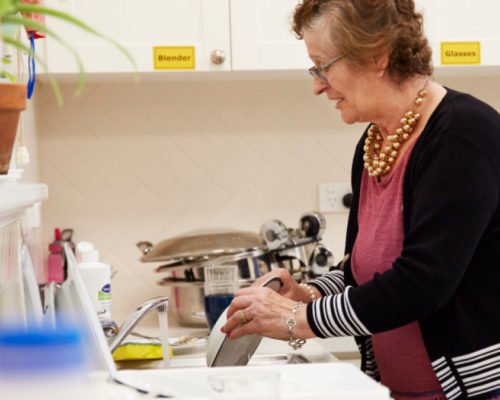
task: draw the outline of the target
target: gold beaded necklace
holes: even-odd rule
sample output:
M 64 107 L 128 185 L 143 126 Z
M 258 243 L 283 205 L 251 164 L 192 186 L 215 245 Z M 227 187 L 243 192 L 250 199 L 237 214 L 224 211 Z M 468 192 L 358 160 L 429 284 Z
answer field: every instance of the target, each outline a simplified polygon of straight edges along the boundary
M 392 169 L 396 160 L 399 155 L 399 150 L 402 144 L 409 139 L 421 115 L 411 110 L 406 112 L 400 121 L 401 127 L 395 130 L 395 134 L 387 136 L 391 144 L 384 147 L 383 152 L 381 146 L 383 139 L 380 129 L 376 124 L 372 124 L 369 129 L 367 138 L 365 140 L 363 161 L 364 159 L 364 166 L 368 171 L 369 177 L 382 177 L 388 174 Z M 426 94 L 425 88 L 427 84 L 427 80 L 423 87 L 418 93 L 418 95 L 414 102 L 417 107 L 421 105 Z

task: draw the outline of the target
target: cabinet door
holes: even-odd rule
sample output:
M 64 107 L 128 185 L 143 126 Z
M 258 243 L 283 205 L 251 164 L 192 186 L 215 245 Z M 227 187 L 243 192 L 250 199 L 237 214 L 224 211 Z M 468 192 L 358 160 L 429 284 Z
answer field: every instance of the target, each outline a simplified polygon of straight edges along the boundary
M 133 55 L 141 72 L 154 71 L 153 47 L 159 46 L 193 46 L 195 50 L 195 70 L 230 70 L 229 0 L 96 0 L 45 0 L 45 5 L 67 12 L 77 17 L 100 32 L 119 42 Z M 61 36 L 75 48 L 81 57 L 87 72 L 128 72 L 133 70 L 126 57 L 108 42 L 62 21 L 47 17 L 47 25 Z M 47 38 L 45 55 L 51 72 L 60 73 L 73 73 L 78 70 L 72 54 L 52 38 Z M 219 64 L 211 62 L 211 52 L 219 49 L 225 53 L 225 61 Z
M 500 66 L 500 26 L 498 22 L 498 16 L 500 12 L 500 2 L 491 0 L 415 0 L 416 9 L 424 13 L 424 24 L 425 32 L 432 46 L 434 65 L 461 65 L 461 57 L 464 63 L 473 65 L 474 59 L 465 55 L 469 51 L 474 51 L 475 47 L 467 47 L 469 42 L 479 42 L 480 50 L 476 64 L 487 66 Z M 451 54 L 444 54 L 448 48 L 456 52 L 457 56 L 450 59 Z
M 231 0 L 231 28 L 232 50 L 232 64 L 233 70 L 266 70 L 279 69 L 284 70 L 305 69 L 311 66 L 304 43 L 296 38 L 291 29 L 292 14 L 297 4 L 297 0 Z

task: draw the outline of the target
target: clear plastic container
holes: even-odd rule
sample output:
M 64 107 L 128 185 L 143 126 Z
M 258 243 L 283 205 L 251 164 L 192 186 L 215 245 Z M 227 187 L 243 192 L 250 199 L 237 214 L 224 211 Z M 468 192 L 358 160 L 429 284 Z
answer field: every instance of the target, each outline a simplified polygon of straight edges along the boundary
M 208 266 L 204 268 L 204 292 L 205 314 L 211 330 L 219 317 L 231 302 L 238 287 L 238 272 L 235 264 L 218 265 Z

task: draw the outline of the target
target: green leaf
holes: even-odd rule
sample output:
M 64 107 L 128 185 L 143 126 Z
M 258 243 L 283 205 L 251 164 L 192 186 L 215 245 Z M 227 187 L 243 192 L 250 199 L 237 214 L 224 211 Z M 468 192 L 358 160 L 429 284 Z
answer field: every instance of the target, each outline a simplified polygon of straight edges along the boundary
M 16 77 L 10 73 L 4 70 L 0 70 L 0 77 L 9 79 L 11 83 L 15 83 L 16 81 Z
M 0 16 L 6 15 L 8 14 L 12 14 L 16 12 L 16 6 L 18 2 L 19 1 L 13 0 L 0 0 Z
M 1 38 L 4 42 L 9 44 L 16 48 L 25 52 L 33 56 L 37 62 L 39 62 L 46 71 L 48 70 L 47 66 L 43 60 L 36 54 L 32 53 L 31 49 L 20 42 L 11 38 L 6 36 L 2 36 Z M 61 106 L 63 105 L 63 98 L 58 85 L 52 74 L 48 73 L 48 77 L 55 95 L 58 105 Z
M 80 94 L 82 91 L 85 84 L 85 77 L 83 65 L 81 59 L 76 51 L 65 41 L 57 34 L 48 28 L 43 24 L 36 21 L 30 18 L 14 16 L 8 16 L 3 19 L 9 23 L 16 23 L 39 31 L 51 36 L 65 47 L 69 51 L 72 53 L 77 63 L 79 72 L 79 80 L 77 89 L 77 93 Z M 48 72 L 50 71 L 43 68 Z
M 135 60 L 127 50 L 115 40 L 97 31 L 91 27 L 80 20 L 69 14 L 60 11 L 45 7 L 31 4 L 18 4 L 17 7 L 18 11 L 23 12 L 30 13 L 30 12 L 52 16 L 66 21 L 77 26 L 83 30 L 88 32 L 107 41 L 113 45 L 117 48 L 127 57 L 129 61 L 132 65 L 135 71 L 137 71 L 137 66 Z

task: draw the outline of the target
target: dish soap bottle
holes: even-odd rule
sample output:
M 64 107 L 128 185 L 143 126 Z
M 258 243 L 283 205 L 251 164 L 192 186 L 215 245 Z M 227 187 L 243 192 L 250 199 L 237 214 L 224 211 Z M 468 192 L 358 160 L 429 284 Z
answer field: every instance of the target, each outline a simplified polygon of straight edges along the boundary
M 62 243 L 62 238 L 61 233 L 59 228 L 54 229 L 54 241 L 49 244 L 48 266 L 47 269 L 48 273 L 47 280 L 49 282 L 54 282 L 61 283 L 65 280 L 64 271 L 64 257 Z
M 100 320 L 111 320 L 111 267 L 107 264 L 99 262 L 99 254 L 98 250 L 94 248 L 93 244 L 88 242 L 80 242 L 77 246 L 77 252 L 79 253 L 81 261 L 79 264 L 80 270 L 91 298 L 92 302 Z

